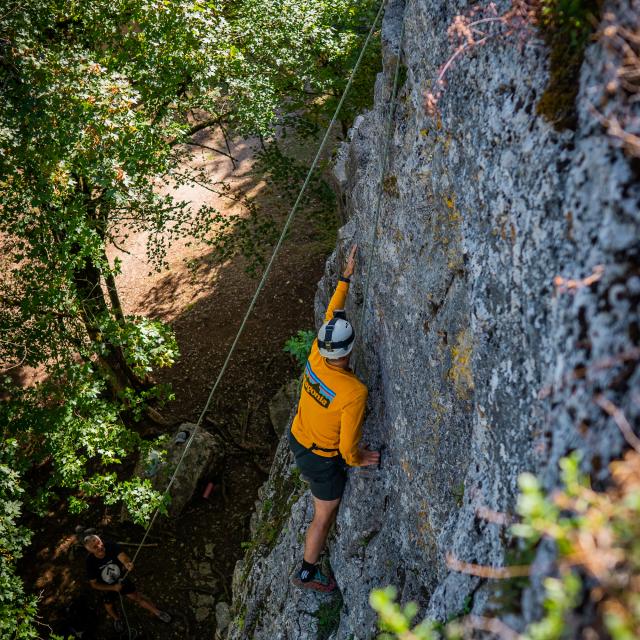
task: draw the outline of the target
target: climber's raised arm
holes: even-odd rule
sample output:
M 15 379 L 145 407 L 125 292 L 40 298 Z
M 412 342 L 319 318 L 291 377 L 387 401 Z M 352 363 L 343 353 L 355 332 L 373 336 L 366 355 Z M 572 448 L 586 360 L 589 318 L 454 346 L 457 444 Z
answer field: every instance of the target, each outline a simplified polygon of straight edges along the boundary
M 346 265 L 339 280 L 335 291 L 329 303 L 325 316 L 324 321 L 327 322 L 333 318 L 334 311 L 337 309 L 344 309 L 349 288 L 350 279 L 355 269 L 355 258 L 358 244 L 354 244 L 351 249 L 347 258 Z

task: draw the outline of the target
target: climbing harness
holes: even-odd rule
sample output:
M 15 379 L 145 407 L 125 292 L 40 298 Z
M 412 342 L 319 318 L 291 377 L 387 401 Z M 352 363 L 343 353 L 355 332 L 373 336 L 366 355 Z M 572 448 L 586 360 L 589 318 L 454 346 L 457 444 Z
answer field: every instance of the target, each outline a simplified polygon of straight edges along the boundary
M 362 300 L 363 300 L 358 329 L 360 336 L 363 336 L 364 322 L 365 321 L 370 280 L 371 269 L 373 261 L 374 250 L 377 243 L 377 233 L 380 214 L 384 183 L 384 179 L 388 166 L 388 162 L 390 153 L 392 128 L 396 107 L 396 102 L 400 73 L 402 51 L 405 29 L 405 21 L 403 18 L 398 46 L 398 50 L 393 82 L 391 98 L 389 102 L 389 110 L 386 131 L 384 139 L 385 143 L 375 211 L 365 271 L 365 282 Z M 364 354 L 364 349 L 360 351 Z
M 362 61 L 367 48 L 384 9 L 385 0 L 382 0 L 377 13 L 350 76 L 347 84 L 309 170 L 296 200 L 285 222 L 280 236 L 255 292 L 224 362 L 210 392 L 204 407 L 193 430 L 187 440 L 172 475 L 162 496 L 163 501 L 168 494 L 176 478 L 183 461 L 192 444 L 206 414 L 220 382 L 224 375 L 251 313 L 262 290 L 293 219 L 327 142 Z M 157 507 L 132 558 L 134 564 L 159 514 Z M 127 624 L 131 640 L 131 629 Z M 123 579 L 129 574 L 128 570 Z M 398 73 L 396 69 L 396 83 Z
M 315 443 L 311 443 L 313 444 L 307 449 L 312 452 L 315 451 L 320 451 L 328 453 L 333 452 L 339 452 L 339 449 L 335 448 L 324 448 L 319 446 Z

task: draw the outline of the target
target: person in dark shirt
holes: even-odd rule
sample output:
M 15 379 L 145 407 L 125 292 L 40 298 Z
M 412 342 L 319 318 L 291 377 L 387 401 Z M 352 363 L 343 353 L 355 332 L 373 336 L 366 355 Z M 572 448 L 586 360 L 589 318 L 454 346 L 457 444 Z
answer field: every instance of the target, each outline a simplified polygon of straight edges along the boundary
M 124 630 L 122 621 L 114 606 L 120 596 L 125 596 L 167 624 L 171 621 L 171 616 L 166 612 L 159 609 L 144 595 L 137 591 L 135 584 L 128 576 L 134 566 L 130 559 L 115 542 L 101 539 L 97 534 L 85 532 L 82 536 L 82 542 L 88 553 L 86 560 L 86 571 L 91 587 L 96 590 L 102 592 L 105 608 L 117 631 Z

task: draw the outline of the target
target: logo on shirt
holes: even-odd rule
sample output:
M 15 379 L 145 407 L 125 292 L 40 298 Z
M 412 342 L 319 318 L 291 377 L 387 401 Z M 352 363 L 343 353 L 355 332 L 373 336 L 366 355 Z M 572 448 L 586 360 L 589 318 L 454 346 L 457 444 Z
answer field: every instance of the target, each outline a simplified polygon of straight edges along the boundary
M 115 584 L 119 580 L 121 572 L 119 566 L 113 562 L 109 562 L 109 563 L 101 567 L 100 566 L 102 580 L 107 584 Z
M 307 363 L 303 382 L 303 389 L 319 404 L 324 408 L 327 408 L 335 397 L 335 393 L 320 380 L 313 371 L 308 361 Z

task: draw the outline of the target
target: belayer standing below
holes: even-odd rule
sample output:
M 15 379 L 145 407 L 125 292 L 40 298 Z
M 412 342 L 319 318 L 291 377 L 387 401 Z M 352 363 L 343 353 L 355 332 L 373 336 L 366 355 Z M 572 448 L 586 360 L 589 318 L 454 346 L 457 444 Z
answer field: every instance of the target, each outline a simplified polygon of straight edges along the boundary
M 352 325 L 347 321 L 344 307 L 355 265 L 356 244 L 351 249 L 343 274 L 331 299 L 322 325 L 314 342 L 305 369 L 297 413 L 293 421 L 289 438 L 290 445 L 303 478 L 309 482 L 314 504 L 314 515 L 306 535 L 302 566 L 292 580 L 299 587 L 329 592 L 336 588 L 335 580 L 323 573 L 317 564 L 331 526 L 336 516 L 346 481 L 346 467 L 375 465 L 379 464 L 380 454 L 359 446 L 367 396 L 367 388 L 348 367 L 355 336 Z
M 104 540 L 91 530 L 85 530 L 83 533 L 79 532 L 78 537 L 87 551 L 86 565 L 87 575 L 92 588 L 102 592 L 104 605 L 109 617 L 113 619 L 115 629 L 118 633 L 124 631 L 124 625 L 114 606 L 119 597 L 125 596 L 149 612 L 163 622 L 167 623 L 171 622 L 171 616 L 165 611 L 160 610 L 143 594 L 138 591 L 128 576 L 128 572 L 133 571 L 133 563 L 116 542 Z

